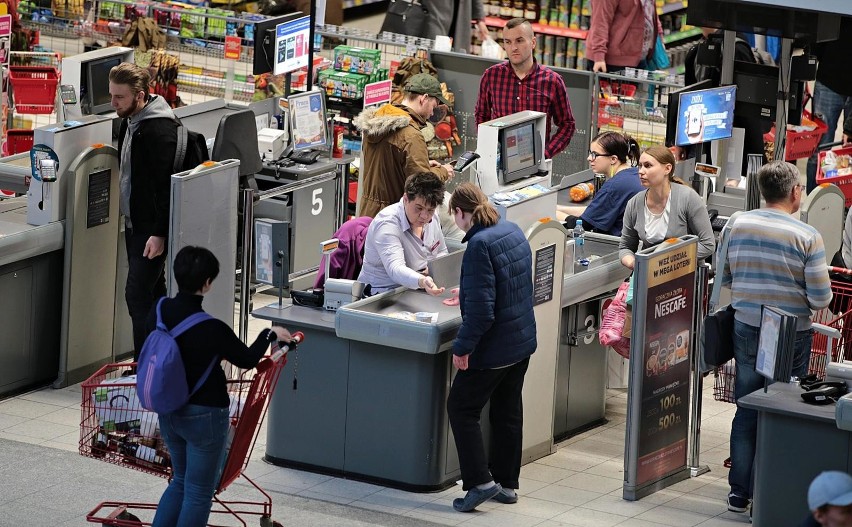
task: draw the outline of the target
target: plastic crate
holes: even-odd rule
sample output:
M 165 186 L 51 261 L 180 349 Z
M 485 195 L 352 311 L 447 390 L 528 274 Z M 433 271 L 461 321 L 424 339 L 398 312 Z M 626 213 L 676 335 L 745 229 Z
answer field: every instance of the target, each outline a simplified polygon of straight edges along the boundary
M 9 78 L 12 84 L 15 110 L 19 113 L 40 114 L 53 113 L 59 76 L 55 67 L 35 66 L 9 66 Z
M 845 203 L 846 207 L 852 207 L 852 173 L 843 175 L 834 175 L 834 170 L 827 173 L 823 171 L 823 162 L 827 154 L 826 150 L 818 153 L 817 173 L 816 180 L 817 184 L 834 184 L 839 188 L 846 198 Z M 836 155 L 843 155 L 852 156 L 852 147 L 846 147 L 830 151 Z
M 9 129 L 7 132 L 7 139 L 4 148 L 4 155 L 10 155 L 27 152 L 32 148 L 34 139 L 34 130 Z

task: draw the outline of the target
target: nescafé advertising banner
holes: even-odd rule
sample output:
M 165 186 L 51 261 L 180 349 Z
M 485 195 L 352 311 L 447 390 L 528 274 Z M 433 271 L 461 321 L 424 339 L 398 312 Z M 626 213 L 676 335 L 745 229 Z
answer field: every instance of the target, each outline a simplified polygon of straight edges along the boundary
M 636 484 L 640 486 L 646 483 L 666 476 L 686 465 L 688 428 L 690 367 L 689 362 L 695 287 L 696 252 L 697 244 L 692 243 L 650 255 L 647 268 L 647 292 L 645 296 L 645 328 L 642 346 L 644 370 L 642 377 L 640 425 L 638 439 Z

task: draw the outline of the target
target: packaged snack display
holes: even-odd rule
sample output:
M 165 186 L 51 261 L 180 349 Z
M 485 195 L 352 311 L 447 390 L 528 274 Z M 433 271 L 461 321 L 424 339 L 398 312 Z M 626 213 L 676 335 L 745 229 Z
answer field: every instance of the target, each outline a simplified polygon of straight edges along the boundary
M 324 70 L 318 73 L 318 82 L 319 86 L 325 89 L 327 95 L 330 96 L 352 99 L 358 99 L 363 97 L 364 86 L 369 82 L 369 76 L 356 73 L 330 70 Z
M 339 71 L 371 75 L 379 68 L 381 55 L 381 50 L 353 47 L 344 45 L 340 45 L 334 48 L 334 69 Z

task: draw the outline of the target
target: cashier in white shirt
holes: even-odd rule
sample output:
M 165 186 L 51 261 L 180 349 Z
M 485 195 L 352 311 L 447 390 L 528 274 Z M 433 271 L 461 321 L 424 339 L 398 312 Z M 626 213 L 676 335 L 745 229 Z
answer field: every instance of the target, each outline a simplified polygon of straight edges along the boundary
M 357 280 L 370 286 L 369 294 L 376 294 L 402 286 L 412 289 L 422 289 L 433 295 L 441 295 L 445 287 L 440 287 L 426 274 L 427 262 L 448 253 L 444 237 L 438 220 L 435 216 L 435 210 L 444 200 L 444 183 L 430 171 L 410 175 L 405 182 L 404 194 L 400 201 L 383 209 L 375 217 L 368 228 L 362 269 Z

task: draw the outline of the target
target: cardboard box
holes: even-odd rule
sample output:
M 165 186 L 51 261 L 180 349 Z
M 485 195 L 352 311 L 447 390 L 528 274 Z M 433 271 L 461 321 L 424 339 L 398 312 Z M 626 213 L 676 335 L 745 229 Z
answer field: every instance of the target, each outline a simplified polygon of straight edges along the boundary
M 365 86 L 369 81 L 368 75 L 330 70 L 322 70 L 318 76 L 318 85 L 323 88 L 328 96 L 332 96 L 350 99 L 358 99 L 363 97 L 363 91 Z
M 340 45 L 334 48 L 334 69 L 338 71 L 371 75 L 380 67 L 381 50 L 352 47 L 344 45 Z

